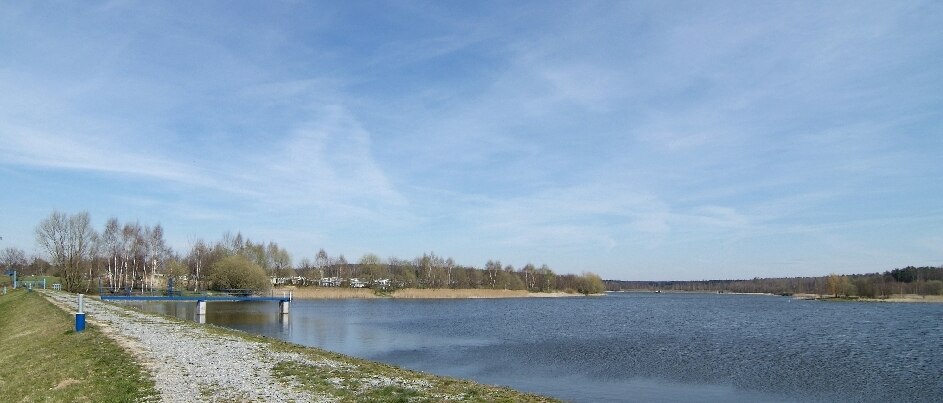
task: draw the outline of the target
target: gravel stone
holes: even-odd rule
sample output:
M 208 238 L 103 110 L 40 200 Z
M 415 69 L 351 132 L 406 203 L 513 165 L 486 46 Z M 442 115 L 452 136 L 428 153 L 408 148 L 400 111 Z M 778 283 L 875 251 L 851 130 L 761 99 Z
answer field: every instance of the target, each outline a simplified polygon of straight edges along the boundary
M 88 321 L 96 325 L 106 334 L 132 353 L 152 377 L 163 402 L 248 401 L 261 402 L 311 402 L 332 401 L 331 397 L 315 396 L 295 385 L 277 380 L 272 373 L 273 366 L 280 362 L 291 361 L 318 367 L 334 367 L 347 365 L 334 361 L 315 362 L 298 354 L 271 351 L 266 344 L 248 341 L 237 337 L 213 334 L 196 326 L 186 326 L 162 317 L 134 311 L 116 304 L 105 303 L 96 298 L 86 297 L 84 303 Z M 52 291 L 42 291 L 47 298 L 69 312 L 77 311 L 77 298 L 75 294 Z

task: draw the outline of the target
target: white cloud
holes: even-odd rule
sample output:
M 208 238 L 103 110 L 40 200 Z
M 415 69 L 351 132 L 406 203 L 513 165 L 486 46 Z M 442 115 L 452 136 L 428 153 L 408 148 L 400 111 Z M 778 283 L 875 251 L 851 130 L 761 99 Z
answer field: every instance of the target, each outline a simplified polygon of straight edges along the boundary
M 104 139 L 75 132 L 59 133 L 54 134 L 38 129 L 8 125 L 0 125 L 0 148 L 6 156 L 7 163 L 34 167 L 92 171 L 141 176 L 190 184 L 208 184 L 206 180 L 186 165 L 156 154 L 131 150 L 125 143 L 115 143 Z
M 252 181 L 264 188 L 270 188 L 270 197 L 302 204 L 309 201 L 325 201 L 349 203 L 359 205 L 389 204 L 398 205 L 405 203 L 405 199 L 394 187 L 372 156 L 370 135 L 346 108 L 339 105 L 328 105 L 313 111 L 311 119 L 296 126 L 280 144 L 258 162 L 259 171 L 252 173 Z
M 509 198 L 493 198 L 487 201 L 482 208 L 468 213 L 469 219 L 479 227 L 479 231 L 510 245 L 529 247 L 581 247 L 592 246 L 610 249 L 622 243 L 626 236 L 625 231 L 640 233 L 649 238 L 665 236 L 670 230 L 667 207 L 653 195 L 616 186 L 609 187 L 601 185 L 579 185 L 570 187 L 547 189 L 532 194 Z

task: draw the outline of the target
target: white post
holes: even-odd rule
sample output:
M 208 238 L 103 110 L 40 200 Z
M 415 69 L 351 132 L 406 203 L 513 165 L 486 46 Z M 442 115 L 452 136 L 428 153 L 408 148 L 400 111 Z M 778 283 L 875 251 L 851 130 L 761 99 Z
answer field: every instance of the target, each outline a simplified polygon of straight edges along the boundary
M 281 324 L 282 330 L 284 333 L 288 333 L 289 329 L 289 315 L 283 314 L 279 316 L 279 323 Z
M 206 314 L 206 301 L 204 300 L 198 300 L 197 303 L 197 310 L 196 314 L 201 316 Z
M 78 294 L 78 313 L 84 313 L 84 294 Z
M 282 314 L 288 314 L 289 312 L 290 302 L 287 300 L 283 300 L 279 302 L 280 312 Z

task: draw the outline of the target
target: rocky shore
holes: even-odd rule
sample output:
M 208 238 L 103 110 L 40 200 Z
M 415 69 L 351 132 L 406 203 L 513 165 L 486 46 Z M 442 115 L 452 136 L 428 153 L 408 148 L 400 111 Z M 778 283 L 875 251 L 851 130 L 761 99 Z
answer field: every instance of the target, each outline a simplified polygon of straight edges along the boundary
M 182 321 L 173 318 L 141 312 L 90 297 L 85 299 L 84 307 L 89 322 L 129 351 L 151 373 L 162 402 L 230 401 L 283 402 L 384 401 L 388 400 L 431 401 L 552 401 L 548 398 L 456 379 L 434 376 L 251 335 L 242 332 Z M 77 295 L 63 292 L 41 291 L 52 302 L 69 313 L 77 310 Z

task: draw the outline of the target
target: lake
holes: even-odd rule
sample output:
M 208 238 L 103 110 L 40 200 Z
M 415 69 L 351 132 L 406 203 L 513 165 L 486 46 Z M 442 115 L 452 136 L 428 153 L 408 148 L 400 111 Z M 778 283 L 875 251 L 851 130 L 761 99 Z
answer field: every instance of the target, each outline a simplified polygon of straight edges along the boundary
M 277 314 L 277 304 L 256 302 L 210 302 L 207 309 L 206 322 L 407 368 L 494 384 L 579 402 L 632 401 L 749 401 L 942 401 L 943 390 L 943 304 L 903 304 L 805 301 L 773 296 L 672 293 L 612 293 L 604 297 L 442 300 L 294 300 L 287 318 Z M 193 320 L 195 302 L 185 303 L 135 303 L 149 310 Z

